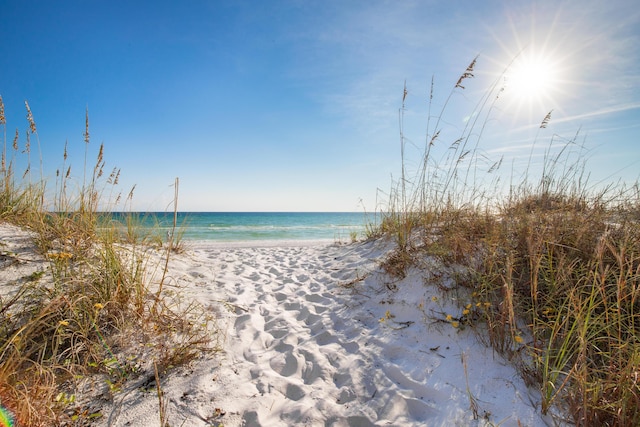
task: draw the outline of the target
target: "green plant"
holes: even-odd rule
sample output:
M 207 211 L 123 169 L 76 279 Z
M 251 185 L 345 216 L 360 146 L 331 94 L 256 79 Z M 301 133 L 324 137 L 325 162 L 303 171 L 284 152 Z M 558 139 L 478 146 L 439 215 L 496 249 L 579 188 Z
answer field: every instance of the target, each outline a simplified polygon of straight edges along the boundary
M 462 83 L 473 76 L 477 57 L 463 73 L 447 98 L 432 130 L 429 117 L 421 166 L 413 178 L 406 168 L 407 156 L 403 123 L 407 90 L 405 85 L 400 113 L 401 155 L 402 164 L 401 181 L 392 186 L 382 220 L 372 235 L 379 233 L 394 236 L 398 249 L 381 263 L 391 276 L 401 279 L 415 260 L 429 256 L 441 261 L 444 276 L 451 278 L 452 285 L 442 287 L 443 292 L 454 292 L 462 313 L 459 317 L 446 318 L 449 323 L 473 327 L 485 342 L 516 364 L 527 382 L 540 388 L 544 414 L 558 403 L 569 408 L 569 415 L 577 425 L 635 426 L 640 418 L 640 240 L 638 186 L 612 185 L 599 190 L 589 185 L 586 170 L 586 147 L 577 141 L 577 135 L 569 139 L 553 136 L 544 152 L 539 176 L 534 176 L 531 155 L 523 177 L 512 177 L 508 193 L 498 192 L 494 175 L 504 160 L 490 161 L 480 150 L 479 141 L 502 89 L 495 82 L 481 98 L 462 131 L 439 160 L 433 157 L 446 132 L 441 126 L 445 109 L 455 92 L 464 90 Z M 551 123 L 549 112 L 538 126 L 542 130 Z M 531 147 L 531 154 L 539 140 L 537 135 Z
M 92 168 L 88 165 L 89 137 L 89 120 L 87 111 L 84 136 L 85 154 L 82 184 L 76 191 L 68 187 L 72 168 L 67 163 L 67 146 L 64 151 L 62 172 L 57 172 L 55 192 L 47 192 L 44 180 L 32 182 L 29 135 L 37 135 L 32 113 L 27 104 L 29 127 L 25 150 L 27 169 L 21 181 L 14 174 L 15 161 L 20 154 L 17 134 L 14 140 L 12 157 L 7 160 L 5 135 L 0 173 L 0 218 L 27 228 L 35 233 L 35 245 L 48 264 L 48 270 L 34 272 L 24 279 L 12 298 L 0 301 L 0 394 L 20 425 L 51 425 L 64 421 L 70 412 L 69 407 L 77 404 L 73 388 L 78 376 L 104 374 L 111 393 L 117 393 L 128 378 L 137 373 L 135 362 L 138 349 L 132 338 L 149 345 L 163 367 L 161 374 L 170 367 L 185 363 L 209 348 L 212 319 L 194 304 L 184 307 L 172 301 L 163 291 L 162 284 L 157 289 L 148 284 L 149 240 L 124 234 L 108 207 L 120 204 L 120 193 L 116 188 L 120 171 L 114 168 L 108 177 L 104 176 L 104 146 L 99 147 L 95 164 Z M 179 245 L 175 239 L 169 243 L 165 262 Z M 5 125 L 3 104 L 0 97 L 0 124 Z M 175 206 L 177 212 L 177 180 Z

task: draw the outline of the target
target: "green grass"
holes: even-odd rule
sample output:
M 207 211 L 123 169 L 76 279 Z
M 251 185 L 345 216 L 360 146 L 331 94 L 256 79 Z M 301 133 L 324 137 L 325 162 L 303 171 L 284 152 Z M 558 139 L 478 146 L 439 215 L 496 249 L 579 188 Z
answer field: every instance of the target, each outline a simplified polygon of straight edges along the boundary
M 512 177 L 512 184 L 506 193 L 498 190 L 495 174 L 504 159 L 488 162 L 480 146 L 480 138 L 502 88 L 495 84 L 488 89 L 471 116 L 482 118 L 468 125 L 456 139 L 448 144 L 440 139 L 446 106 L 453 94 L 464 90 L 460 83 L 473 77 L 475 58 L 449 95 L 433 129 L 428 129 L 420 170 L 412 177 L 406 170 L 405 138 L 402 131 L 405 93 L 400 113 L 403 172 L 400 183 L 392 185 L 382 221 L 372 235 L 382 233 L 395 236 L 399 248 L 383 265 L 392 275 L 400 277 L 415 258 L 429 256 L 442 260 L 445 269 L 451 266 L 453 288 L 466 313 L 461 319 L 464 324 L 474 327 L 483 340 L 514 363 L 528 383 L 541 391 L 543 414 L 559 407 L 578 426 L 637 426 L 640 418 L 640 196 L 638 184 L 627 186 L 617 183 L 597 191 L 587 181 L 585 150 L 575 139 L 561 140 L 554 136 L 544 152 L 542 171 L 536 178 L 528 165 L 524 177 Z M 442 144 L 449 149 L 443 158 L 434 160 L 432 146 Z M 539 125 L 543 129 L 551 121 L 549 113 Z
M 18 225 L 34 233 L 34 246 L 47 263 L 47 268 L 20 280 L 13 296 L 0 295 L 0 402 L 14 414 L 19 425 L 48 426 L 71 421 L 87 421 L 103 414 L 89 413 L 76 403 L 75 387 L 83 378 L 98 374 L 106 378 L 111 393 L 116 393 L 124 381 L 140 373 L 149 357 L 141 355 L 150 349 L 153 364 L 145 368 L 161 374 L 172 367 L 185 363 L 211 348 L 213 320 L 197 305 L 184 306 L 162 289 L 169 258 L 181 245 L 178 238 L 172 238 L 166 251 L 158 253 L 162 259 L 160 267 L 151 265 L 152 239 L 135 231 L 134 224 L 128 224 L 129 233 L 123 233 L 120 225 L 104 222 L 106 205 L 114 208 L 122 205 L 122 194 L 118 187 L 119 169 L 104 177 L 104 147 L 100 145 L 95 164 L 88 167 L 86 153 L 80 188 L 68 188 L 73 177 L 65 149 L 63 155 L 63 168 L 58 172 L 53 192 L 47 189 L 49 183 L 31 178 L 31 139 L 38 140 L 35 122 L 27 103 L 29 128 L 27 140 L 23 142 L 17 137 L 8 145 L 3 105 L 0 97 L 0 124 L 4 131 L 2 162 L 0 173 L 0 220 Z M 156 269 L 162 274 L 159 285 L 148 282 Z M 84 143 L 89 152 L 89 123 L 87 114 Z M 26 163 L 25 173 L 16 172 L 17 165 Z M 125 207 L 133 195 L 132 189 L 124 201 Z M 44 161 L 40 155 L 40 171 Z M 177 210 L 177 181 L 175 204 Z

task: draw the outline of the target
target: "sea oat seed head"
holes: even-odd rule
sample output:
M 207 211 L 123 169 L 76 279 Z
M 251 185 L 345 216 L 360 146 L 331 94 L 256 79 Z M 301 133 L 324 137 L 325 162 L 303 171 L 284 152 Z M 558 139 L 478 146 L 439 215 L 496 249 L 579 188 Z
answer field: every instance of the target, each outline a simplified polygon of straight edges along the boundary
M 85 127 L 84 140 L 87 145 L 90 141 L 89 128 L 88 107 L 87 106 L 86 110 L 85 121 Z
M 103 159 L 104 151 L 104 144 L 101 144 L 100 146 L 98 155 L 96 165 L 98 165 L 98 166 L 102 163 Z
M 13 146 L 14 151 L 18 151 L 18 145 L 19 133 L 18 129 L 16 129 L 15 136 L 14 138 L 12 148 Z
M 406 80 L 404 83 L 403 95 L 402 102 L 404 104 L 406 97 L 408 93 L 406 85 Z
M 6 123 L 5 113 L 4 106 L 2 98 L 2 96 L 0 96 L 0 125 L 5 125 Z
M 27 111 L 27 119 L 29 123 L 30 131 L 32 133 L 36 133 L 36 127 L 32 112 L 27 101 L 25 99 L 25 104 Z
M 127 197 L 127 200 L 132 200 L 135 188 L 136 188 L 136 185 L 134 184 Z
M 474 77 L 473 71 L 478 57 L 476 56 L 470 64 L 465 71 L 460 77 L 455 86 L 462 89 L 466 88 L 461 84 L 465 79 Z
M 551 114 L 553 110 L 552 110 L 548 112 L 541 123 L 539 128 L 542 129 L 546 128 L 551 118 Z

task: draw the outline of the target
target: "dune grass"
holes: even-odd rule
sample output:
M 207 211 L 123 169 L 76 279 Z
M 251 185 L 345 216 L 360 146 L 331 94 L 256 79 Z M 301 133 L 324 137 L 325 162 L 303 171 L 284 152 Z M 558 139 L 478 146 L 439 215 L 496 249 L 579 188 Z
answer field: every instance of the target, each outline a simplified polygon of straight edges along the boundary
M 485 342 L 518 366 L 525 380 L 542 392 L 542 413 L 564 413 L 578 426 L 637 426 L 640 419 L 640 193 L 638 184 L 628 186 L 618 183 L 597 190 L 589 185 L 585 168 L 585 151 L 575 138 L 566 140 L 554 136 L 545 152 L 540 175 L 534 177 L 531 155 L 523 177 L 511 177 L 512 183 L 506 192 L 498 190 L 495 175 L 504 160 L 488 161 L 480 147 L 481 135 L 503 88 L 497 82 L 488 89 L 470 116 L 474 118 L 447 148 L 445 156 L 435 160 L 432 149 L 436 144 L 446 144 L 440 137 L 447 105 L 452 94 L 463 91 L 468 79 L 473 77 L 476 57 L 460 77 L 432 126 L 429 118 L 422 158 L 414 175 L 406 171 L 407 158 L 404 133 L 405 88 L 400 111 L 402 171 L 400 181 L 392 185 L 387 204 L 381 210 L 383 219 L 371 234 L 384 233 L 395 236 L 399 249 L 383 264 L 392 274 L 399 277 L 419 257 L 431 256 L 440 259 L 445 267 L 450 267 L 452 287 L 448 289 L 460 303 L 461 314 L 455 324 L 474 328 Z M 542 130 L 552 122 L 549 112 L 539 125 Z
M 170 368 L 187 362 L 212 346 L 212 319 L 197 305 L 182 306 L 162 289 L 169 257 L 180 245 L 172 233 L 166 252 L 154 252 L 150 245 L 156 238 L 143 234 L 130 221 L 127 227 L 109 220 L 109 209 L 124 208 L 133 196 L 133 188 L 123 201 L 118 185 L 120 171 L 116 168 L 105 177 L 104 147 L 100 146 L 95 163 L 89 167 L 87 160 L 90 145 L 88 112 L 84 135 L 85 159 L 79 188 L 72 188 L 73 175 L 65 147 L 53 190 L 42 176 L 43 158 L 39 159 L 40 178 L 32 180 L 31 140 L 39 140 L 33 115 L 27 103 L 28 129 L 25 142 L 20 140 L 18 131 L 10 145 L 7 140 L 4 107 L 0 97 L 0 125 L 3 129 L 2 158 L 0 173 L 0 220 L 18 225 L 32 232 L 37 253 L 46 260 L 46 268 L 18 280 L 13 295 L 0 295 L 0 404 L 10 410 L 19 425 L 50 426 L 72 421 L 82 424 L 103 415 L 99 409 L 78 401 L 76 391 L 85 379 L 98 378 L 107 385 L 111 394 L 116 393 L 127 379 L 149 373 L 156 378 Z M 151 280 L 156 271 L 160 272 L 160 286 Z M 24 173 L 17 171 L 18 164 L 26 165 Z

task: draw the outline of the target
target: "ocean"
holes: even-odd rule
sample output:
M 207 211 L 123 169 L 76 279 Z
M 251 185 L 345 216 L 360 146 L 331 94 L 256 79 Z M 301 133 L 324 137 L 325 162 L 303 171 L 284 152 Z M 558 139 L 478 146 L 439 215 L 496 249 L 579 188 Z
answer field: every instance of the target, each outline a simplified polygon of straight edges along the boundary
M 260 241 L 289 241 L 322 240 L 350 241 L 353 234 L 362 237 L 368 222 L 374 220 L 361 212 L 343 212 L 327 213 L 297 212 L 293 213 L 279 212 L 179 212 L 177 220 L 178 227 L 176 233 L 181 239 L 227 242 Z M 174 213 L 113 213 L 112 219 L 123 221 L 127 215 L 133 216 L 136 224 L 145 228 L 154 228 L 164 235 L 172 229 Z

